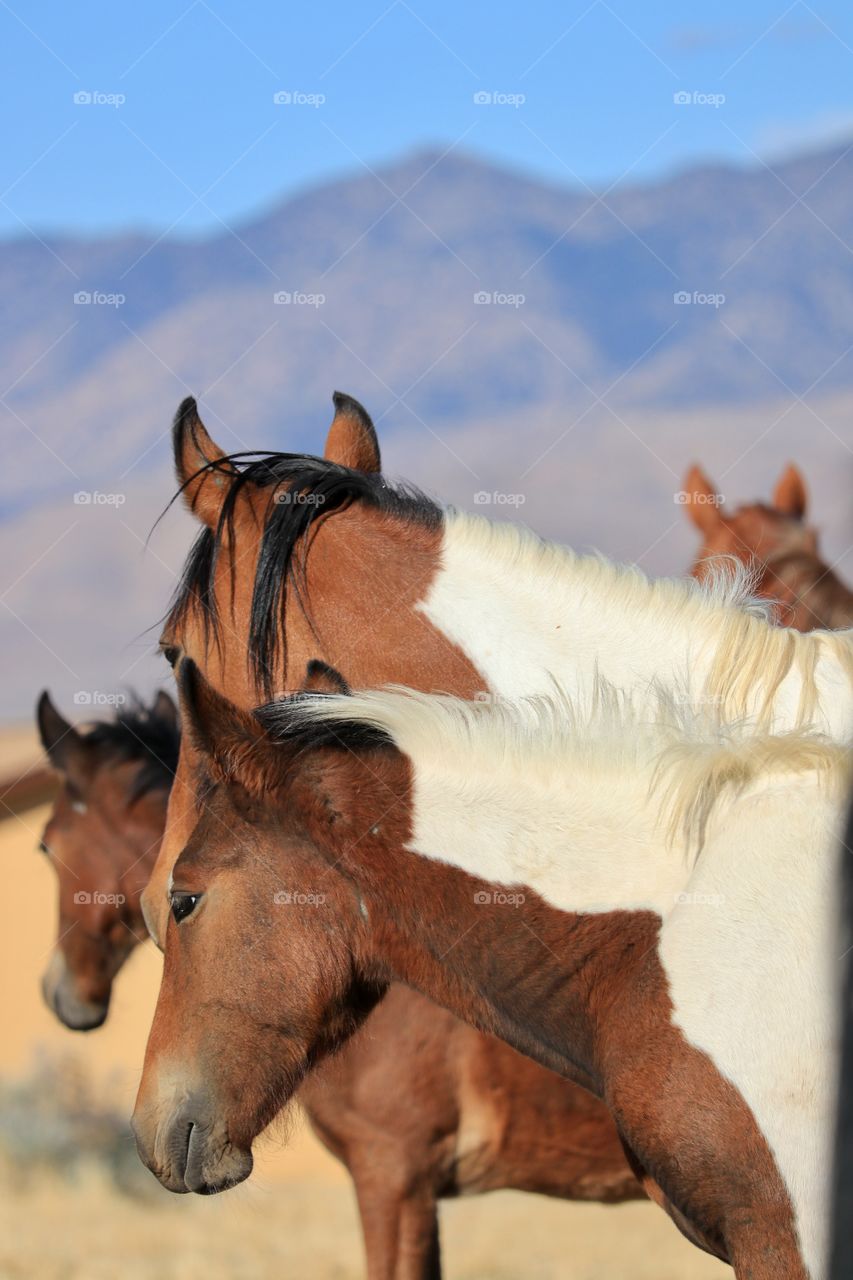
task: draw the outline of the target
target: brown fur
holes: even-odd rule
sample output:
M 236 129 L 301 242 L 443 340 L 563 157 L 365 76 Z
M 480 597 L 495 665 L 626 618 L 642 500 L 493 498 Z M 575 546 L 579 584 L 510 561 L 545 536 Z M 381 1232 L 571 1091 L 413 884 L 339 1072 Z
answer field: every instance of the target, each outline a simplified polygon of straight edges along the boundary
M 633 1162 L 697 1243 L 731 1262 L 740 1280 L 805 1280 L 790 1203 L 769 1149 L 746 1104 L 706 1055 L 690 1046 L 673 1026 L 666 977 L 657 954 L 658 917 L 646 911 L 574 916 L 555 910 L 531 892 L 514 908 L 473 906 L 486 884 L 453 866 L 406 852 L 411 836 L 411 778 L 409 762 L 389 745 L 364 750 L 270 746 L 247 715 L 229 707 L 187 669 L 184 674 L 190 718 L 212 785 L 192 836 L 174 868 L 174 892 L 201 895 L 190 917 L 168 925 L 164 978 L 149 1042 L 134 1120 L 141 1156 L 171 1190 L 218 1190 L 247 1175 L 252 1141 L 309 1070 L 362 1022 L 390 982 L 401 979 L 487 1033 L 495 1033 L 548 1068 L 591 1089 L 608 1103 Z M 288 906 L 277 906 L 282 889 L 292 896 Z
M 684 482 L 689 516 L 702 535 L 703 543 L 690 573 L 701 580 L 708 571 L 709 558 L 732 555 L 754 569 L 756 594 L 777 602 L 778 622 L 804 632 L 820 628 L 839 629 L 853 626 L 853 593 L 820 557 L 816 531 L 804 523 L 807 506 L 806 487 L 797 468 L 790 464 L 777 482 L 772 505 L 756 503 L 743 506 L 729 513 L 700 467 L 692 466 Z

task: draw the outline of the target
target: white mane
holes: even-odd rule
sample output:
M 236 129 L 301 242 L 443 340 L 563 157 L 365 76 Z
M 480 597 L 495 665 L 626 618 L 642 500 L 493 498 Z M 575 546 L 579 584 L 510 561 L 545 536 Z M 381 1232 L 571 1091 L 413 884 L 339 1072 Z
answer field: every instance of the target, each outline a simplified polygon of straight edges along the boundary
M 735 559 L 719 559 L 703 583 L 690 578 L 650 580 L 637 568 L 617 565 L 598 555 L 580 555 L 567 548 L 542 540 L 521 526 L 494 522 L 466 513 L 450 512 L 446 520 L 442 572 L 423 608 L 428 617 L 484 670 L 491 688 L 509 694 L 543 691 L 534 669 L 552 670 L 566 686 L 576 677 L 576 689 L 586 687 L 595 664 L 616 686 L 637 691 L 643 682 L 682 686 L 693 702 L 714 702 L 724 720 L 749 720 L 760 727 L 793 728 L 834 717 L 839 699 L 853 700 L 853 631 L 801 633 L 771 625 L 773 603 L 755 598 L 753 573 Z M 820 679 L 828 676 L 831 698 Z
M 289 719 L 367 725 L 387 736 L 412 762 L 416 777 L 420 770 L 458 779 L 474 803 L 477 795 L 490 796 L 496 787 L 525 785 L 556 795 L 580 775 L 615 798 L 616 790 L 636 795 L 638 790 L 653 804 L 654 820 L 670 841 L 681 836 L 691 844 L 700 841 L 712 809 L 722 794 L 737 795 L 752 784 L 775 775 L 819 774 L 836 787 L 848 783 L 853 752 L 819 734 L 798 730 L 779 735 L 743 732 L 743 725 L 725 723 L 714 708 L 699 710 L 667 691 L 657 690 L 658 713 L 652 719 L 638 711 L 627 696 L 599 678 L 592 698 L 582 707 L 555 685 L 552 695 L 511 700 L 489 697 L 472 701 L 393 686 L 349 695 L 307 697 L 285 712 Z

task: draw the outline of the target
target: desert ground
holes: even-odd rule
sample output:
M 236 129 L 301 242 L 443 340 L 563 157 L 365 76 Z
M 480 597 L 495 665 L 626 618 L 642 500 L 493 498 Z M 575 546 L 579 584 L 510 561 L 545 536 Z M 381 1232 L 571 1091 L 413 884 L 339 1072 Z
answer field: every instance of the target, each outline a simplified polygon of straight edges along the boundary
M 59 1102 L 76 1079 L 84 1081 L 90 1106 L 109 1106 L 119 1118 L 130 1113 L 159 978 L 159 957 L 153 947 L 141 946 L 120 978 L 106 1026 L 84 1036 L 63 1029 L 42 1004 L 37 981 L 50 953 L 55 927 L 53 874 L 36 848 L 48 810 L 37 807 L 0 823 L 0 844 L 5 890 L 0 897 L 0 967 L 3 989 L 3 1030 L 0 1053 L 0 1280 L 201 1280 L 261 1280 L 268 1277 L 309 1277 L 313 1280 L 355 1280 L 363 1275 L 361 1241 L 354 1201 L 346 1173 L 318 1144 L 299 1115 L 258 1144 L 256 1170 L 247 1184 L 214 1199 L 169 1195 L 136 1163 L 131 1137 L 118 1126 L 123 1164 L 131 1173 L 124 1188 L 100 1161 L 78 1155 L 87 1138 L 74 1138 L 74 1160 L 55 1137 Z M 685 1242 L 663 1214 L 649 1203 L 612 1207 L 576 1205 L 506 1192 L 444 1204 L 441 1219 L 446 1276 L 451 1280 L 716 1280 L 732 1273 Z M 31 731 L 24 727 L 0 737 L 0 763 L 36 757 Z

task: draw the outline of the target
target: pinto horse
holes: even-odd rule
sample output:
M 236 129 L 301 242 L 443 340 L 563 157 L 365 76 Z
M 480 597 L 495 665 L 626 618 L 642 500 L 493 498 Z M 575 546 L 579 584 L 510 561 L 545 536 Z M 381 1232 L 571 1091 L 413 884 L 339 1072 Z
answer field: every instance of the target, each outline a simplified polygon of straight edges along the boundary
M 545 693 L 556 677 L 570 693 L 588 690 L 598 674 L 654 704 L 654 689 L 678 686 L 689 701 L 715 702 L 727 718 L 749 718 L 780 731 L 807 722 L 841 740 L 853 738 L 853 637 L 821 631 L 806 636 L 772 627 L 748 596 L 746 575 L 700 585 L 682 580 L 649 582 L 642 574 L 540 540 L 518 527 L 443 509 L 410 486 L 393 486 L 382 476 L 378 440 L 368 413 L 351 397 L 335 393 L 335 413 L 323 457 L 270 452 L 227 455 L 209 437 L 192 398 L 182 402 L 173 425 L 173 445 L 181 495 L 202 526 L 161 635 L 161 649 L 174 666 L 183 655 L 193 658 L 216 689 L 247 710 L 264 695 L 298 690 L 308 661 L 320 657 L 358 689 L 392 682 L 469 697 L 480 691 L 506 696 Z M 183 744 L 163 845 L 143 903 L 154 941 L 165 938 L 170 868 L 194 825 L 193 748 Z
M 135 946 L 147 937 L 139 900 L 157 856 L 165 824 L 167 801 L 178 759 L 179 734 L 176 704 L 161 691 L 149 709 L 138 702 L 119 709 L 113 721 L 102 721 L 82 730 L 72 726 L 60 713 L 45 690 L 37 703 L 37 722 L 42 744 L 61 784 L 39 845 L 57 874 L 59 897 L 57 940 L 42 983 L 43 997 L 59 1019 L 72 1030 L 91 1030 L 103 1024 L 108 1012 L 113 980 Z
M 373 1013 L 364 1029 L 304 1081 L 297 1096 L 321 1142 L 348 1167 L 355 1183 L 371 1280 L 422 1280 L 440 1275 L 437 1206 L 439 1198 L 510 1187 L 570 1199 L 613 1203 L 646 1197 L 628 1164 L 613 1123 L 603 1104 L 583 1089 L 541 1068 L 494 1037 L 482 1035 L 413 991 L 396 985 Z M 179 731 L 174 703 L 161 693 L 148 712 L 138 709 L 81 733 L 64 720 L 45 692 L 39 701 L 38 720 L 43 742 L 63 782 L 42 842 L 58 878 L 60 909 L 57 949 L 44 987 L 48 1002 L 67 1027 L 84 1030 L 105 1020 L 114 978 L 132 948 L 146 937 L 138 903 L 139 891 L 153 867 L 165 824 L 166 797 L 177 758 Z
M 723 555 L 734 556 L 753 571 L 756 593 L 777 603 L 779 622 L 803 632 L 819 628 L 840 629 L 853 627 L 853 593 L 820 557 L 817 532 L 805 523 L 807 504 L 806 486 L 798 469 L 790 463 L 777 483 L 770 506 L 760 502 L 742 506 L 733 512 L 727 512 L 708 478 L 698 466 L 693 466 L 686 477 L 684 491 L 689 516 L 702 535 L 703 543 L 691 572 L 698 579 L 713 571 L 713 557 Z
M 252 1168 L 251 1144 L 315 1063 L 357 1029 L 392 981 L 403 981 L 607 1101 L 632 1161 L 690 1239 L 732 1264 L 739 1280 L 824 1280 L 838 1023 L 833 917 L 850 750 L 804 734 L 747 738 L 700 729 L 665 702 L 653 724 L 604 689 L 587 715 L 563 698 L 470 702 L 403 691 L 291 698 L 265 709 L 261 722 L 223 700 L 187 661 L 181 667 L 182 710 L 199 756 L 203 799 L 196 828 L 174 866 L 163 978 L 133 1121 L 141 1158 L 169 1190 L 214 1193 L 244 1179 Z

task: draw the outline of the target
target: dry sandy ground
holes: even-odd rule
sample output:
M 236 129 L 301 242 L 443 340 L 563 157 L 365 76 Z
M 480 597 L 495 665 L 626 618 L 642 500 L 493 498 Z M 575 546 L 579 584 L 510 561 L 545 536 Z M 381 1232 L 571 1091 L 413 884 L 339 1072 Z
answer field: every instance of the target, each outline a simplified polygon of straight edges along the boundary
M 22 1189 L 0 1168 L 0 1280 L 247 1280 L 297 1277 L 309 1280 L 355 1280 L 363 1274 L 360 1235 L 347 1176 L 301 1125 L 286 1146 L 269 1140 L 258 1153 L 257 1170 L 248 1184 L 214 1199 L 171 1196 L 155 1187 L 151 1201 L 128 1199 L 93 1173 L 70 1185 L 44 1174 Z M 442 1221 L 447 1276 L 452 1280 L 719 1280 L 732 1273 L 687 1244 L 660 1212 L 651 1205 L 577 1206 L 511 1192 L 446 1204 Z M 130 1111 L 159 978 L 159 958 L 152 947 L 139 948 L 119 981 L 113 1010 L 105 1027 L 84 1037 L 63 1030 L 42 1005 L 36 984 L 50 952 L 56 917 L 52 875 L 36 847 L 47 812 L 36 809 L 0 824 L 0 981 L 2 985 L 3 1034 L 0 1038 L 0 1075 L 19 1077 L 27 1071 L 36 1050 L 81 1056 L 96 1075 L 110 1080 L 110 1092 Z

